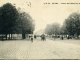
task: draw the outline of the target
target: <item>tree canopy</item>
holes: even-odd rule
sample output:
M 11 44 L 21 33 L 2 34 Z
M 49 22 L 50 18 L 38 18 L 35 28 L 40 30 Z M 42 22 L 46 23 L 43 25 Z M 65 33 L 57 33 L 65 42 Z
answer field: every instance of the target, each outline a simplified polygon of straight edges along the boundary
M 20 14 L 19 12 L 19 15 L 16 26 L 17 26 L 18 33 L 28 33 L 29 34 L 33 32 L 35 28 L 34 20 L 33 20 L 29 14 L 25 12 L 21 12 Z
M 53 34 L 58 35 L 60 32 L 60 24 L 58 23 L 55 23 L 47 25 L 45 29 L 45 33 L 50 35 Z
M 4 5 L 0 7 L 0 34 L 12 34 L 17 33 L 24 34 L 28 33 L 27 34 L 33 33 L 33 32 L 35 28 L 34 20 L 32 18 L 28 13 L 23 11 L 21 13 L 18 9 L 17 10 L 15 6 L 10 3 L 8 3 L 4 4 Z
M 80 13 L 76 12 L 69 15 L 69 16 L 65 21 L 66 28 L 68 32 L 69 35 L 73 35 L 73 37 L 76 33 L 76 35 L 80 35 Z
M 14 28 L 16 20 L 18 16 L 18 12 L 16 8 L 15 9 L 15 5 L 14 7 L 11 3 L 7 3 L 5 4 L 1 7 L 0 8 L 0 33 L 5 34 L 14 33 Z

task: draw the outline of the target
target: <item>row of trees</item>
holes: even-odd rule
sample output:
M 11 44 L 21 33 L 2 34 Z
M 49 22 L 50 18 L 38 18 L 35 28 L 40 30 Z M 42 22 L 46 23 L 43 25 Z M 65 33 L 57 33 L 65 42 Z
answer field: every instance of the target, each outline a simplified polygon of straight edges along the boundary
M 60 24 L 56 22 L 57 23 L 49 24 L 47 25 L 45 29 L 45 33 L 50 35 L 55 34 L 56 35 L 57 33 L 57 36 L 60 32 Z
M 6 40 L 7 38 L 8 33 L 9 35 L 9 40 L 10 38 L 10 33 L 11 35 L 11 40 L 12 38 L 12 34 L 16 33 L 19 34 L 19 33 L 22 34 L 23 40 L 25 38 L 25 34 L 28 34 L 33 33 L 33 32 L 35 28 L 35 26 L 34 21 L 28 13 L 21 11 L 19 10 L 21 9 L 18 9 L 13 5 L 11 3 L 8 3 L 4 4 L 4 5 L 0 7 L 0 34 L 5 34 L 6 36 Z
M 61 34 L 59 35 L 69 35 L 74 37 L 75 36 L 79 38 L 80 32 L 80 13 L 77 12 L 70 14 L 67 19 L 66 18 L 62 26 L 61 27 L 59 23 L 55 23 L 47 25 L 45 31 L 46 34 L 50 35 L 54 34 L 57 35 Z

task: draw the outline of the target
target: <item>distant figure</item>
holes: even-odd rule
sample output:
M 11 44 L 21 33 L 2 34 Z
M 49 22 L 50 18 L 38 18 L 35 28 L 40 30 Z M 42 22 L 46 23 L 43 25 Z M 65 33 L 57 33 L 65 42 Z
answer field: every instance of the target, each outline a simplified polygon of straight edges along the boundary
M 62 35 L 61 39 L 63 40 L 64 38 Z
M 67 38 L 68 39 L 70 39 L 69 35 Z
M 32 36 L 29 36 L 29 40 L 30 38 Z
M 46 40 L 45 35 L 43 33 L 41 36 L 41 41 L 44 40 L 42 41 Z
M 31 42 L 33 42 L 33 36 L 31 36 Z
M 72 39 L 72 36 L 68 36 L 67 39 Z
M 36 35 L 34 35 L 35 40 L 36 39 Z

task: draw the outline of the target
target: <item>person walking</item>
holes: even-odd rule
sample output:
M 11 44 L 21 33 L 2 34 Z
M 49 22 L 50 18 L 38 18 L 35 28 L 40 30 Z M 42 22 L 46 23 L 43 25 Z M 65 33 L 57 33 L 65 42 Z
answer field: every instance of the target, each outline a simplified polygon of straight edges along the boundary
M 36 35 L 34 35 L 35 40 L 36 39 Z
M 33 35 L 31 35 L 31 42 L 33 42 Z
M 63 40 L 64 38 L 62 35 L 61 39 Z

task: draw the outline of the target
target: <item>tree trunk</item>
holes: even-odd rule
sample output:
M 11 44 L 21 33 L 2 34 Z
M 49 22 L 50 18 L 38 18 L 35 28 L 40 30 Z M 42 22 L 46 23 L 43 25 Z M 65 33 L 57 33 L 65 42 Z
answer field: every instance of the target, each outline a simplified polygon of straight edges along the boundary
M 11 35 L 11 41 L 12 39 L 12 33 Z
M 10 33 L 9 35 L 9 41 L 10 39 Z
M 2 35 L 2 42 L 3 40 L 3 33 Z
M 25 39 L 25 33 L 22 33 L 22 39 Z
M 6 35 L 6 41 L 7 39 L 7 33 Z

